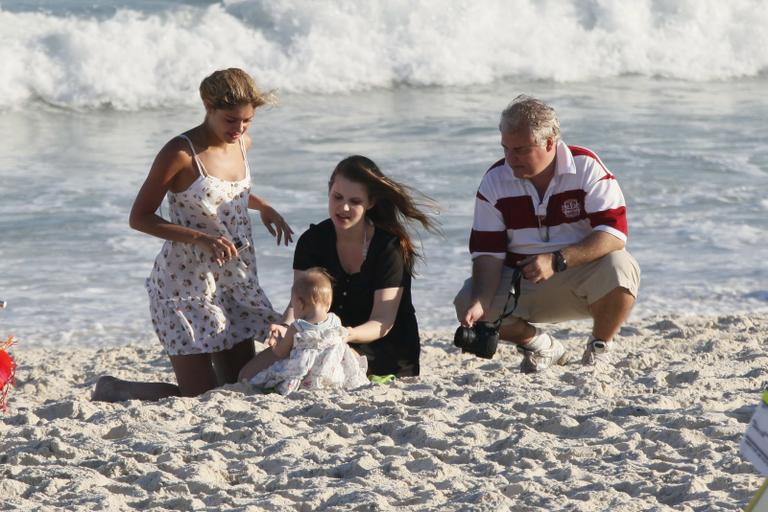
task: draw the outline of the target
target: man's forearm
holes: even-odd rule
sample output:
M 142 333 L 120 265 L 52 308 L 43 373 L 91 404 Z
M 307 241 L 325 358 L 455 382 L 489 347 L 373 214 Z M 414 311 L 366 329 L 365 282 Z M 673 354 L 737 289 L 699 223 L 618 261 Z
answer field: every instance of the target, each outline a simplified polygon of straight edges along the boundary
M 487 310 L 498 288 L 501 278 L 504 260 L 490 256 L 479 256 L 473 260 L 472 281 L 472 303 L 479 301 L 483 308 Z
M 623 241 L 616 237 L 608 233 L 601 231 L 594 231 L 580 242 L 562 249 L 561 252 L 566 260 L 569 268 L 576 267 L 596 260 L 611 252 L 623 249 L 625 245 Z

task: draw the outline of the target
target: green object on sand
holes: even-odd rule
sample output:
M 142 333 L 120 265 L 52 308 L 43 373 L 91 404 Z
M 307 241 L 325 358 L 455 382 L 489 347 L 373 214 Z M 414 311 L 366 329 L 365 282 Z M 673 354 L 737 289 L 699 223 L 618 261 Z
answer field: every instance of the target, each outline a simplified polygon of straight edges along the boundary
M 388 374 L 386 375 L 371 375 L 368 377 L 370 382 L 374 384 L 386 384 L 394 381 L 396 377 L 394 374 Z

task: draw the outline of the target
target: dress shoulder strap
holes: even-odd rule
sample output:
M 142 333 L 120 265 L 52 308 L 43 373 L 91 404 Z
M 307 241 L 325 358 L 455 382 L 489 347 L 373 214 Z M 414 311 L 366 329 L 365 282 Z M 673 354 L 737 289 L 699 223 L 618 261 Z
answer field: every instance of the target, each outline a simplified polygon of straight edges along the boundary
M 206 171 L 204 166 L 200 160 L 196 152 L 193 144 L 191 140 L 186 134 L 181 134 L 177 136 L 185 140 L 186 140 L 189 145 L 199 172 L 201 175 L 207 177 L 208 175 L 207 171 Z
M 250 170 L 249 166 L 245 147 L 243 139 L 243 137 L 240 137 L 239 141 L 242 155 L 243 157 L 245 169 L 245 176 L 246 178 L 250 178 Z

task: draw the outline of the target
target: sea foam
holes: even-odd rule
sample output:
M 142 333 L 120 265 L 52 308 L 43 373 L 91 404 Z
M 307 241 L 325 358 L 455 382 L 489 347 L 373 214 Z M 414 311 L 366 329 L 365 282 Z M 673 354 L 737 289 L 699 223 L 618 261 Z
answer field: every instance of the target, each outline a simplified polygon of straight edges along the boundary
M 372 0 L 368 2 L 289 0 L 243 0 L 204 6 L 182 4 L 144 10 L 119 9 L 107 15 L 11 11 L 0 8 L 0 108 L 14 108 L 36 100 L 66 108 L 108 108 L 135 110 L 196 103 L 196 87 L 202 77 L 219 67 L 240 66 L 251 72 L 263 87 L 287 92 L 331 94 L 397 86 L 464 86 L 489 83 L 507 77 L 563 82 L 593 81 L 625 74 L 697 81 L 724 80 L 761 75 L 768 69 L 768 53 L 759 50 L 768 47 L 768 8 L 764 0 L 702 1 L 665 0 L 625 2 L 614 0 L 486 0 L 474 2 L 463 0 Z

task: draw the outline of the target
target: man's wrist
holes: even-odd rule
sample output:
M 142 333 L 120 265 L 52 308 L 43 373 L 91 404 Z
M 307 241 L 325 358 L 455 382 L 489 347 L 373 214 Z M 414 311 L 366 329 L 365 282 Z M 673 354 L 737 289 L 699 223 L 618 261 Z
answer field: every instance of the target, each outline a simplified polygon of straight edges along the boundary
M 557 250 L 552 253 L 553 258 L 552 261 L 552 267 L 554 272 L 557 273 L 565 271 L 568 267 L 568 263 L 565 257 L 561 251 Z
M 492 298 L 487 298 L 475 297 L 471 299 L 470 304 L 470 308 L 474 307 L 479 305 L 479 306 L 485 310 L 490 305 Z

